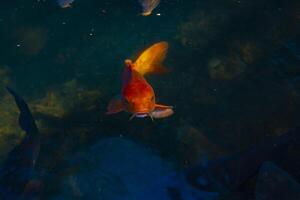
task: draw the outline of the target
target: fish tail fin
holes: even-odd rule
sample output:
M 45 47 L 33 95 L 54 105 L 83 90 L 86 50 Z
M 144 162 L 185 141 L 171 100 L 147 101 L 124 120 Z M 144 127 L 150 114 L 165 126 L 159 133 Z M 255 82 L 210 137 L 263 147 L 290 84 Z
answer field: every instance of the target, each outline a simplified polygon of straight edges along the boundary
M 142 12 L 141 15 L 143 16 L 147 16 L 151 15 L 152 11 L 144 11 L 146 12 Z
M 28 134 L 30 134 L 37 133 L 38 131 L 33 117 L 29 109 L 27 104 L 15 91 L 8 87 L 6 87 L 7 91 L 13 96 L 18 107 L 20 111 L 19 120 L 19 124 L 22 129 Z
M 140 73 L 142 75 L 144 75 L 150 73 L 162 73 L 167 72 L 167 70 L 162 64 L 166 56 L 168 48 L 168 43 L 164 41 L 153 44 L 140 55 L 136 61 L 133 66 L 133 69 Z
M 0 188 L 6 191 L 10 191 L 14 193 L 14 195 L 21 196 L 24 188 L 33 176 L 35 164 L 38 157 L 40 147 L 40 143 L 38 131 L 33 118 L 29 109 L 25 101 L 15 92 L 10 88 L 6 88 L 9 93 L 14 97 L 16 104 L 20 111 L 19 118 L 19 122 L 20 126 L 26 133 L 26 134 L 22 141 L 8 154 L 6 159 L 1 166 L 0 171 Z M 8 198 L 11 199 L 33 199 L 28 197 L 16 198 Z M 0 192 L 0 199 L 9 199 L 7 198 L 3 198 L 1 191 Z

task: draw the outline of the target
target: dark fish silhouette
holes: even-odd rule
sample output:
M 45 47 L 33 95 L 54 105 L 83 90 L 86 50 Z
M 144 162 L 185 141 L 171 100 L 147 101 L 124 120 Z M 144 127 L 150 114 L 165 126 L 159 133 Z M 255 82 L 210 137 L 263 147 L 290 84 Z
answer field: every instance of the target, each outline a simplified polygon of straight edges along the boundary
M 300 140 L 300 128 L 296 128 L 283 135 L 268 142 L 253 146 L 247 150 L 228 157 L 222 157 L 218 159 L 204 162 L 186 171 L 186 177 L 189 183 L 200 190 L 205 191 L 213 191 L 228 192 L 237 191 L 251 178 L 257 174 L 262 164 L 266 161 L 271 161 L 281 163 L 285 160 L 288 153 L 289 147 L 294 145 L 295 147 L 299 146 Z M 291 158 L 294 160 L 287 160 L 290 165 L 296 165 L 295 161 L 300 160 L 296 158 Z
M 33 180 L 35 164 L 39 154 L 40 146 L 40 135 L 31 113 L 25 101 L 11 89 L 7 88 L 8 92 L 13 96 L 18 107 L 20 111 L 19 120 L 19 124 L 22 129 L 27 133 L 21 143 L 14 148 L 8 155 L 5 161 L 0 169 L 0 199 L 15 200 L 36 199 L 32 197 L 36 191 L 34 190 L 39 190 L 41 184 L 37 181 Z

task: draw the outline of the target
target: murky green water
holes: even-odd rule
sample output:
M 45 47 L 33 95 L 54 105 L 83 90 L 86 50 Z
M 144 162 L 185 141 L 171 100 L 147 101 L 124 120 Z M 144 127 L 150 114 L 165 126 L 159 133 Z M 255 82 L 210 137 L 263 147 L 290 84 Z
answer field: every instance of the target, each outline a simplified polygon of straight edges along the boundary
M 91 0 L 75 0 L 72 8 L 66 9 L 59 8 L 54 0 L 15 0 L 0 3 L 0 87 L 8 85 L 14 88 L 28 101 L 40 129 L 42 137 L 41 152 L 37 163 L 44 185 L 43 199 L 115 199 L 109 196 L 86 196 L 89 187 L 81 185 L 80 181 L 90 184 L 98 180 L 105 186 L 109 175 L 105 172 L 101 158 L 111 165 L 122 162 L 106 161 L 123 155 L 119 153 L 109 154 L 112 149 L 119 148 L 126 152 L 126 146 L 113 143 L 112 147 L 94 150 L 89 149 L 100 144 L 107 138 L 120 137 L 134 142 L 156 155 L 153 162 L 167 163 L 177 169 L 194 164 L 202 158 L 207 156 L 211 158 L 245 149 L 248 146 L 282 134 L 299 124 L 300 120 L 300 49 L 299 45 L 300 17 L 299 2 L 279 0 L 242 1 L 226 0 L 203 1 L 197 0 L 162 0 L 151 16 L 145 17 L 139 16 L 140 8 L 137 0 L 107 0 L 103 1 Z M 120 91 L 120 76 L 126 58 L 136 58 L 139 53 L 152 44 L 159 41 L 168 41 L 169 51 L 164 63 L 169 70 L 168 74 L 152 75 L 146 77 L 153 87 L 159 102 L 174 106 L 175 114 L 169 118 L 153 121 L 149 118 L 128 121 L 130 115 L 126 113 L 106 116 L 106 107 L 110 99 Z M 0 125 L 0 150 L 1 160 L 22 139 L 22 133 L 17 126 L 17 114 L 15 105 L 6 92 L 1 88 L 0 111 L 2 115 Z M 115 192 L 125 196 L 126 188 L 118 177 L 111 176 Z M 129 166 L 137 170 L 124 170 L 124 173 L 135 172 L 149 165 L 144 163 Z M 145 159 L 142 153 L 133 154 L 135 158 L 128 158 L 128 162 L 134 163 Z M 82 177 L 97 176 L 97 169 L 101 172 L 96 180 Z M 126 166 L 110 166 L 118 171 Z M 155 174 L 159 177 L 166 173 L 161 168 L 162 172 Z

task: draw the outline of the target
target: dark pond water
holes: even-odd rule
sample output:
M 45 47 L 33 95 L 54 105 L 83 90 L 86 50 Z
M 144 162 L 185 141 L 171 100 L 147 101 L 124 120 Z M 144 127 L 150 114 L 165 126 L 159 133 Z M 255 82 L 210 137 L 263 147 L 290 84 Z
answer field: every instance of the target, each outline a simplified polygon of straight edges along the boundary
M 28 103 L 38 126 L 41 137 L 41 147 L 35 168 L 34 179 L 40 180 L 39 192 L 42 199 L 215 199 L 215 193 L 221 194 L 217 199 L 264 199 L 254 193 L 255 180 L 251 180 L 247 191 L 230 192 L 216 191 L 211 196 L 190 185 L 182 186 L 180 180 L 168 181 L 174 183 L 165 196 L 156 190 L 146 193 L 153 187 L 163 188 L 162 179 L 176 172 L 180 174 L 184 170 L 204 160 L 225 156 L 230 156 L 255 144 L 268 142 L 298 126 L 300 122 L 300 4 L 298 0 L 213 0 L 209 1 L 195 0 L 162 0 L 149 17 L 141 16 L 141 8 L 138 0 L 75 0 L 70 8 L 60 8 L 55 0 L 11 0 L 0 2 L 0 110 L 1 114 L 0 129 L 0 161 L 4 161 L 8 154 L 23 139 L 24 134 L 18 126 L 18 111 L 10 95 L 4 89 L 6 85 L 14 88 Z M 174 115 L 163 119 L 135 118 L 129 121 L 130 114 L 123 112 L 112 115 L 105 115 L 107 104 L 115 95 L 120 94 L 122 72 L 125 58 L 136 59 L 143 50 L 160 41 L 166 41 L 169 45 L 168 53 L 162 64 L 169 70 L 164 74 L 151 74 L 145 77 L 153 87 L 158 103 L 174 106 Z M 300 172 L 288 169 L 296 164 L 290 160 L 283 168 L 295 181 L 299 181 Z M 175 187 L 191 187 L 180 194 Z

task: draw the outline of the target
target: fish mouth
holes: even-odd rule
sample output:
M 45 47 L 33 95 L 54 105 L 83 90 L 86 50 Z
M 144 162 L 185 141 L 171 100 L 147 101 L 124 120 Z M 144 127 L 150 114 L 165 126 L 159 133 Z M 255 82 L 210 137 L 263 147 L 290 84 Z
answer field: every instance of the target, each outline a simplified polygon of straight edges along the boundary
M 139 112 L 135 113 L 135 116 L 139 118 L 141 118 L 149 116 L 151 114 L 148 112 Z
M 139 113 L 134 113 L 130 118 L 129 120 L 133 119 L 135 117 L 140 118 L 144 118 L 149 116 L 153 121 L 153 118 L 151 112 L 137 112 Z
M 137 113 L 134 115 L 138 118 L 143 118 L 148 116 L 150 114 L 148 113 Z

